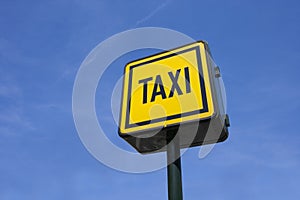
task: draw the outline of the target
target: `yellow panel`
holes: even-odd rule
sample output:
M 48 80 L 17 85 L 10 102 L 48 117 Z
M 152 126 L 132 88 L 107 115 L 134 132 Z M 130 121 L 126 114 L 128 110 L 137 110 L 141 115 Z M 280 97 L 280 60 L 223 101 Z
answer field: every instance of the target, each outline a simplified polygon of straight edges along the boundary
M 123 134 L 160 128 L 186 122 L 210 118 L 214 113 L 214 109 L 212 97 L 204 44 L 201 41 L 193 44 L 189 45 L 132 62 L 126 65 L 125 69 L 122 104 L 120 124 L 120 132 Z

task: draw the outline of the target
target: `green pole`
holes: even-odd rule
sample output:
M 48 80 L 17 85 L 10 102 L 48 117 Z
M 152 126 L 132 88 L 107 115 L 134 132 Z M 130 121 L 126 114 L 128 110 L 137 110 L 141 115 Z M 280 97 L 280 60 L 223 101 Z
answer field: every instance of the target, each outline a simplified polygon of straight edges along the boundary
M 168 196 L 169 200 L 183 200 L 182 187 L 181 164 L 180 151 L 179 140 L 179 136 L 175 136 L 169 143 L 167 146 L 167 160 L 168 164 L 167 168 L 168 184 Z

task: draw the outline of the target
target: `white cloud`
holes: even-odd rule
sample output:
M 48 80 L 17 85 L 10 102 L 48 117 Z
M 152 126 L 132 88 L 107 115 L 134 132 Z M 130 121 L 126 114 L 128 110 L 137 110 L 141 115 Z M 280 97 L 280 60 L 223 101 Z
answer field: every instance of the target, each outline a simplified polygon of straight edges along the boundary
M 26 118 L 23 112 L 23 99 L 22 90 L 19 86 L 16 80 L 8 73 L 6 73 L 1 70 L 0 73 L 0 128 L 0 135 L 15 135 L 21 130 L 28 130 L 30 131 L 35 129 L 31 122 Z
M 18 132 L 21 130 L 31 131 L 36 129 L 35 128 L 31 122 L 26 118 L 22 112 L 22 109 L 18 106 L 14 107 L 9 107 L 3 110 L 1 110 L 0 117 L 0 134 L 4 135 L 8 135 L 12 136 L 13 135 L 17 135 L 17 131 Z
M 37 59 L 35 58 L 30 57 L 26 56 L 24 52 L 13 42 L 3 38 L 0 38 L 0 58 L 4 59 L 2 60 L 6 60 L 10 63 L 20 63 L 24 64 L 24 63 L 33 65 L 32 64 L 36 63 Z
M 137 26 L 144 22 L 149 20 L 150 19 L 156 14 L 170 3 L 171 3 L 171 0 L 167 0 L 161 4 L 157 7 L 151 12 L 143 18 L 142 19 L 137 21 L 136 23 L 136 27 Z
M 21 94 L 21 90 L 17 87 L 13 85 L 0 85 L 0 97 L 11 98 L 15 97 L 16 96 L 20 96 Z

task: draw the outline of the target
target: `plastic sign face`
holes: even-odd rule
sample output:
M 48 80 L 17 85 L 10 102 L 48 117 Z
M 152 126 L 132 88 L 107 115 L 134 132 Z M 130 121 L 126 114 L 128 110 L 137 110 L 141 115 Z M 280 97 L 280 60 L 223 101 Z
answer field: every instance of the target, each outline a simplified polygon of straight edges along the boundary
M 192 44 L 168 51 L 148 57 L 131 62 L 126 65 L 124 78 L 123 93 L 119 132 L 121 134 L 137 134 L 144 131 L 164 128 L 188 122 L 197 121 L 210 118 L 215 114 L 215 109 L 212 93 L 205 43 L 201 42 L 197 42 Z

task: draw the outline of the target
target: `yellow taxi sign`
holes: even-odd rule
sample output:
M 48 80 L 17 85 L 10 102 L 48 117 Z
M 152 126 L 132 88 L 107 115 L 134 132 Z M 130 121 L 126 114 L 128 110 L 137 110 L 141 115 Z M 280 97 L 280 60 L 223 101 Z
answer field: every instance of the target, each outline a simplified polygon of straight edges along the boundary
M 122 104 L 119 131 L 120 135 L 131 134 L 136 134 L 147 130 L 160 129 L 165 127 L 174 126 L 183 123 L 202 120 L 211 118 L 214 114 L 214 103 L 212 95 L 212 90 L 210 82 L 209 69 L 206 55 L 205 42 L 197 42 L 192 44 L 141 59 L 128 63 L 125 68 Z

